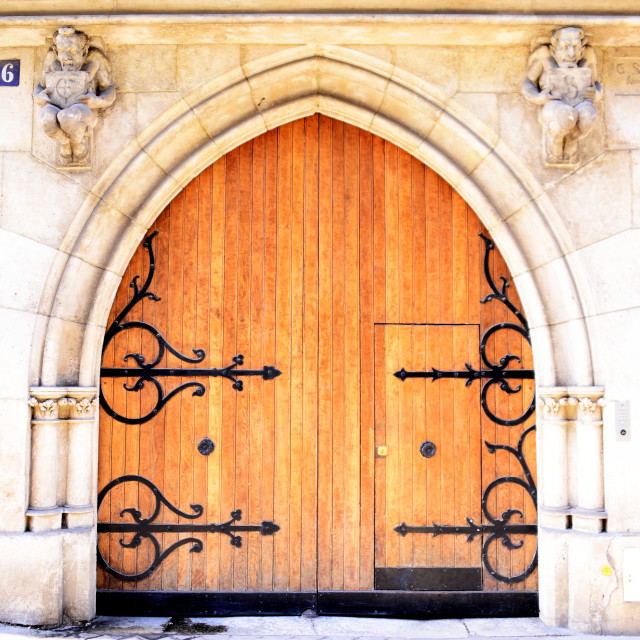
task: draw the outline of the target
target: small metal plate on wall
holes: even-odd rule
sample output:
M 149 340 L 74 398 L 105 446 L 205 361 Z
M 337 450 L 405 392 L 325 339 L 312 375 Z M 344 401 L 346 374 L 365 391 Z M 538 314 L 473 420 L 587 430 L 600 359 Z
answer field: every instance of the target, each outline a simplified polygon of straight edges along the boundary
M 199 452 L 203 455 L 207 456 L 211 454 L 215 448 L 215 443 L 208 438 L 203 438 L 199 443 L 197 447 Z
M 380 567 L 375 569 L 374 579 L 376 590 L 404 590 L 427 591 L 482 591 L 482 568 L 439 567 L 430 568 Z

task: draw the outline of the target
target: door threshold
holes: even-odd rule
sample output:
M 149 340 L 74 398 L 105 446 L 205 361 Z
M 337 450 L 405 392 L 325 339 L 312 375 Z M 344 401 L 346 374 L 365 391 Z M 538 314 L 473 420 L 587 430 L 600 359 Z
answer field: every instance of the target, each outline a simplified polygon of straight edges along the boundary
M 422 591 L 332 591 L 310 592 L 210 592 L 108 591 L 98 590 L 97 595 L 97 615 L 116 616 L 239 616 L 300 615 L 304 610 L 313 609 L 318 615 L 379 617 L 416 619 L 470 618 L 487 617 L 537 617 L 539 613 L 538 592 L 473 591 L 426 592 Z

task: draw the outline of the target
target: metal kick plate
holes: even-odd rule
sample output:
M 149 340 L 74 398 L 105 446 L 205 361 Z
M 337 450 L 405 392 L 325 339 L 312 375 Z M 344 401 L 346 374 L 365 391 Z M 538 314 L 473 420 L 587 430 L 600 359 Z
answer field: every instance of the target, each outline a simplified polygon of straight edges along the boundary
M 443 591 L 482 591 L 482 568 L 437 567 L 432 568 L 380 567 L 375 569 L 374 578 L 374 589 L 380 590 Z

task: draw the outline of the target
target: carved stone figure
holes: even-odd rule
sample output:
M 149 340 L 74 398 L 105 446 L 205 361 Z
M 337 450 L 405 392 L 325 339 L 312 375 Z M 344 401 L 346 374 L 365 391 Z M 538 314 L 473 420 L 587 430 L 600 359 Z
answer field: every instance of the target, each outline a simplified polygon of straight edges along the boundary
M 112 105 L 117 94 L 110 73 L 110 65 L 98 40 L 89 38 L 86 34 L 71 27 L 62 27 L 53 35 L 53 44 L 46 55 L 40 80 L 34 91 L 34 97 L 37 104 L 41 105 L 40 122 L 46 134 L 58 142 L 59 160 L 66 166 L 87 166 L 90 161 L 91 139 L 92 130 L 97 122 L 97 112 Z
M 530 103 L 540 106 L 539 119 L 542 125 L 545 162 L 546 166 L 568 166 L 578 163 L 578 141 L 592 131 L 597 115 L 596 103 L 602 96 L 602 87 L 598 79 L 596 55 L 592 47 L 587 45 L 587 38 L 583 29 L 576 27 L 564 27 L 553 32 L 550 42 L 535 49 L 529 58 L 527 75 L 522 88 L 524 96 Z

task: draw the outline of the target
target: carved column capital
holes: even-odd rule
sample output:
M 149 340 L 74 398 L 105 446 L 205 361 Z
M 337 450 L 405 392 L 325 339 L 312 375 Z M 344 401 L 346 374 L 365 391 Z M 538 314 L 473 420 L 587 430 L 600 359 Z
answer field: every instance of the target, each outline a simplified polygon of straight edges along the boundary
M 71 419 L 92 420 L 96 415 L 96 411 L 98 404 L 98 400 L 95 388 L 70 388 L 68 391 L 68 397 L 64 398 L 66 416 Z
M 32 410 L 32 415 L 34 420 L 58 420 L 60 417 L 60 404 L 67 392 L 67 388 L 55 387 L 35 387 L 31 389 L 31 396 L 28 403 Z
M 603 408 L 606 404 L 606 400 L 604 397 L 604 389 L 601 387 L 581 387 L 577 388 L 569 388 L 568 391 L 571 395 L 572 400 L 577 404 L 577 421 L 581 423 L 588 422 L 601 422 L 602 418 Z
M 537 393 L 539 406 L 542 411 L 542 416 L 543 420 L 552 421 L 563 421 L 569 418 L 570 409 L 573 409 L 577 403 L 576 399 L 568 396 L 568 391 L 566 387 L 553 387 L 551 388 L 538 388 Z

